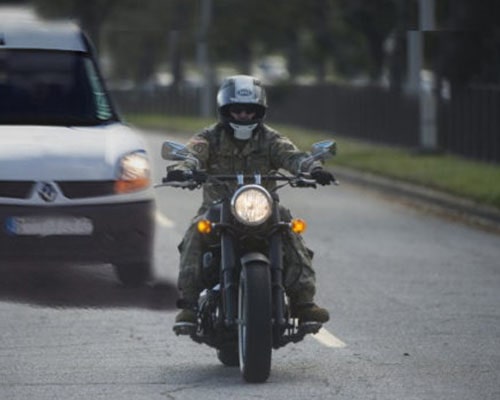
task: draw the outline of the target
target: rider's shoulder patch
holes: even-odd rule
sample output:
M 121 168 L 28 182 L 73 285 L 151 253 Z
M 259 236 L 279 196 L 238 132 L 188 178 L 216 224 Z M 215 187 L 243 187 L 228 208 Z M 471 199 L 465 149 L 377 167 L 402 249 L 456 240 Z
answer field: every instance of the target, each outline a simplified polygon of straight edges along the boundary
M 191 146 L 194 152 L 198 153 L 202 153 L 205 152 L 208 147 L 208 144 L 203 140 L 194 140 L 191 142 Z

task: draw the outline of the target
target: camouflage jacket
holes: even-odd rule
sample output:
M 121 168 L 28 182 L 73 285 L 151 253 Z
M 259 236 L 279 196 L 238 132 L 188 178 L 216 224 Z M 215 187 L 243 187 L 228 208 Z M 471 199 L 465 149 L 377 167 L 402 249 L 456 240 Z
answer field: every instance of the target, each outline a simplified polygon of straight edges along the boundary
M 253 174 L 257 172 L 264 175 L 282 168 L 294 174 L 301 172 L 308 172 L 314 168 L 322 165 L 319 161 L 308 165 L 300 164 L 309 154 L 300 150 L 286 137 L 266 125 L 260 126 L 251 139 L 238 144 L 231 134 L 227 132 L 220 122 L 191 137 L 187 144 L 187 148 L 200 162 L 199 169 L 203 170 L 209 174 L 231 174 L 236 173 Z M 215 183 L 205 183 L 203 189 L 203 206 L 207 206 L 223 197 L 228 191 Z M 196 165 L 189 161 L 184 161 L 168 167 L 168 170 L 178 169 L 183 170 L 195 169 Z M 274 182 L 262 182 L 267 189 L 271 189 L 275 186 Z

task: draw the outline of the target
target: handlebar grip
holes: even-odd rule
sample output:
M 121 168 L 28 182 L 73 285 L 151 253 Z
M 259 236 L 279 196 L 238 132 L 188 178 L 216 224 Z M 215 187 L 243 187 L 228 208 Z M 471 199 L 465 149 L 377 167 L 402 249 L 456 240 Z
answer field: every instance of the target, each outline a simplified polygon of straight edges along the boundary
M 200 183 L 198 184 L 204 183 L 207 181 L 208 177 L 207 173 L 202 171 L 197 170 L 193 170 L 192 173 L 191 177 L 195 182 Z

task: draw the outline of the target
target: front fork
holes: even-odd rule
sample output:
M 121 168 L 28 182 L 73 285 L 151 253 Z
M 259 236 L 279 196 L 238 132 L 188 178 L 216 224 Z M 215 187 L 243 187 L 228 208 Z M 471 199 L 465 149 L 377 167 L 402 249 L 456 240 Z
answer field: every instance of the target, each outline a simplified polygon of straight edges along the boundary
M 269 256 L 271 267 L 272 303 L 273 301 L 273 316 L 276 327 L 281 327 L 285 325 L 286 321 L 284 313 L 284 300 L 285 292 L 283 284 L 283 258 L 282 235 L 281 229 L 276 229 L 270 237 Z M 279 204 L 276 200 L 273 205 L 274 208 L 272 216 L 273 227 L 279 227 L 280 222 L 280 215 Z
M 221 282 L 223 282 L 222 291 L 222 296 L 225 319 L 225 325 L 229 327 L 234 326 L 237 318 L 238 292 L 237 281 L 238 281 L 236 276 L 237 272 L 234 241 L 232 235 L 226 230 L 222 230 L 221 235 Z M 230 210 L 228 202 L 224 202 L 222 206 L 220 220 L 225 223 L 230 220 Z
M 222 290 L 224 312 L 226 326 L 232 326 L 236 323 L 237 317 L 238 293 L 238 271 L 235 252 L 234 239 L 232 235 L 224 229 L 221 233 L 221 276 L 223 284 Z M 269 256 L 271 268 L 271 276 L 273 317 L 276 327 L 282 327 L 286 325 L 286 319 L 284 313 L 284 300 L 283 271 L 283 260 L 282 237 L 281 229 L 276 229 L 270 237 Z M 279 227 L 280 221 L 279 203 L 275 202 L 273 206 L 274 210 L 272 217 L 272 226 Z M 229 204 L 224 203 L 222 207 L 220 220 L 224 223 L 230 220 L 230 213 Z

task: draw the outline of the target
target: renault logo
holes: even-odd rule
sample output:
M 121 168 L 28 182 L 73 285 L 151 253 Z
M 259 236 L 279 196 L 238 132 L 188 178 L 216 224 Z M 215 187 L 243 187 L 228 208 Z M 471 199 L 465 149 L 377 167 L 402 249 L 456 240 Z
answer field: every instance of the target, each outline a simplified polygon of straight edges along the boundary
M 53 202 L 57 196 L 57 192 L 53 185 L 49 183 L 42 183 L 42 186 L 39 188 L 38 193 L 39 195 L 44 201 L 49 202 Z

